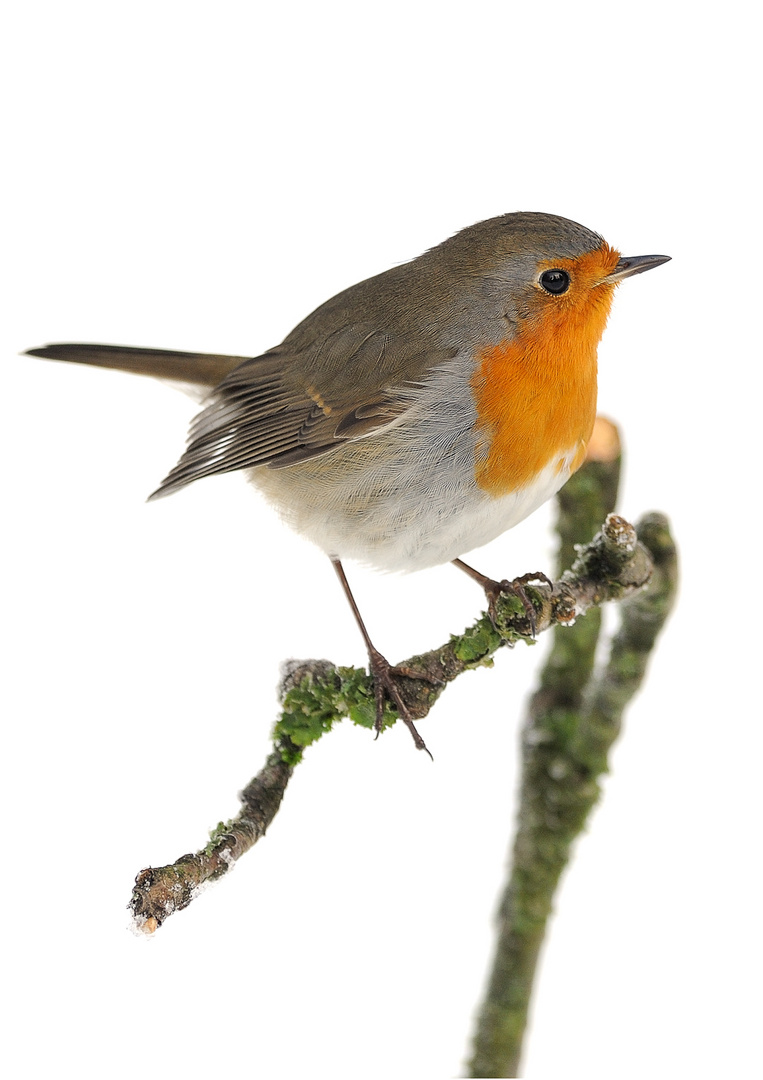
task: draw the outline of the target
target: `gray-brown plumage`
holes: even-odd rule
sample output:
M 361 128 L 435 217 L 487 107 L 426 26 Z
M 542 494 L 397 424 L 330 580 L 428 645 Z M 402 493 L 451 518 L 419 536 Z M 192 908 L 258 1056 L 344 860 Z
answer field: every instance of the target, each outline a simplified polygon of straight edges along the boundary
M 323 304 L 296 327 L 279 346 L 258 357 L 248 358 L 95 345 L 63 344 L 30 351 L 32 355 L 104 366 L 215 388 L 203 411 L 191 424 L 186 452 L 151 497 L 166 495 L 201 477 L 261 465 L 280 468 L 306 461 L 391 423 L 410 406 L 410 391 L 433 369 L 459 353 L 502 338 L 518 314 L 506 299 L 541 253 L 572 256 L 597 246 L 602 238 L 575 222 L 545 214 L 516 213 L 475 224 L 412 261 L 352 286 Z

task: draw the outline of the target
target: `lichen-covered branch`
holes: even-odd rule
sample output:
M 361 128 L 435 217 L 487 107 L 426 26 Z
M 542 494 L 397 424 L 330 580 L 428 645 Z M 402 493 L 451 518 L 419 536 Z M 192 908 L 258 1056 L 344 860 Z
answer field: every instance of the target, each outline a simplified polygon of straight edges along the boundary
M 499 909 L 497 945 L 485 999 L 479 1011 L 470 1070 L 471 1077 L 516 1077 L 537 961 L 559 878 L 568 861 L 571 847 L 599 796 L 599 777 L 606 771 L 608 753 L 619 732 L 624 709 L 641 684 L 652 647 L 673 605 L 677 586 L 677 557 L 666 519 L 658 513 L 643 517 L 637 528 L 639 539 L 649 552 L 656 569 L 648 588 L 626 599 L 619 609 L 621 624 L 610 645 L 608 660 L 600 674 L 593 671 L 599 627 L 598 618 L 584 620 L 580 633 L 556 632 L 553 650 L 542 674 L 540 688 L 532 698 L 523 732 L 521 795 L 511 869 Z M 586 508 L 567 487 L 559 526 L 566 552 L 565 534 L 579 526 L 573 519 Z
M 136 927 L 145 933 L 153 933 L 169 915 L 188 906 L 204 885 L 224 875 L 238 858 L 251 848 L 264 834 L 280 806 L 283 795 L 293 770 L 277 746 L 262 769 L 239 795 L 243 807 L 236 818 L 226 823 L 221 822 L 212 832 L 206 846 L 195 854 L 184 855 L 169 866 L 143 869 L 137 876 L 130 904 Z
M 205 848 L 168 866 L 143 870 L 137 877 L 130 905 L 139 928 L 153 933 L 171 913 L 188 905 L 204 883 L 220 877 L 264 834 L 276 812 L 295 765 L 301 761 L 304 749 L 330 730 L 344 716 L 367 728 L 374 728 L 375 709 L 372 679 L 362 669 L 337 667 L 327 661 L 293 661 L 286 665 L 281 688 L 282 712 L 274 730 L 274 749 L 262 771 L 250 782 L 242 794 L 242 810 L 236 818 L 218 826 Z M 646 548 L 637 541 L 635 530 L 623 519 L 610 514 L 603 527 L 553 586 L 541 583 L 525 587 L 536 613 L 536 635 L 554 626 L 569 624 L 590 609 L 608 600 L 620 600 L 641 590 L 652 575 L 652 563 Z M 491 664 L 494 651 L 508 643 L 529 638 L 530 628 L 526 610 L 515 596 L 499 598 L 495 627 L 486 614 L 459 635 L 435 649 L 405 661 L 404 666 L 421 673 L 421 678 L 399 677 L 400 691 L 414 718 L 425 717 L 447 684 L 467 669 Z M 390 705 L 385 714 L 385 727 L 394 723 L 398 715 Z

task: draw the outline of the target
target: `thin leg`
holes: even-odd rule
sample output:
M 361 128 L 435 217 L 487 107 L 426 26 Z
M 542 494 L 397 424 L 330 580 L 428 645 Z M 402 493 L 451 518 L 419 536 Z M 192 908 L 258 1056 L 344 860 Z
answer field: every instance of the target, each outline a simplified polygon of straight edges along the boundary
M 374 680 L 376 715 L 375 728 L 378 736 L 382 729 L 385 692 L 397 708 L 400 716 L 410 732 L 417 748 L 432 756 L 418 732 L 408 709 L 400 694 L 393 677 L 395 673 L 417 678 L 415 672 L 391 666 L 386 659 L 373 645 L 351 590 L 340 560 L 332 558 L 331 562 L 339 579 L 367 648 L 369 657 L 370 672 Z
M 496 606 L 498 598 L 501 594 L 511 593 L 517 597 L 523 605 L 530 625 L 533 638 L 536 632 L 535 611 L 523 587 L 533 581 L 540 581 L 552 587 L 550 579 L 543 573 L 532 573 L 524 575 L 511 581 L 503 580 L 499 582 L 482 574 L 464 562 L 460 559 L 456 559 L 451 562 L 478 583 L 483 589 L 488 600 L 488 613 L 494 628 L 498 629 L 496 625 Z

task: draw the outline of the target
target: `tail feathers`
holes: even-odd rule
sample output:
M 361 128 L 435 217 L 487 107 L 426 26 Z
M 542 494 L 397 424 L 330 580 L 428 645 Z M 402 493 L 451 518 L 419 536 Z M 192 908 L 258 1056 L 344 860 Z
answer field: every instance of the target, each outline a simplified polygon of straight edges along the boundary
M 60 343 L 29 350 L 26 355 L 109 368 L 207 387 L 217 386 L 228 373 L 250 358 L 215 354 L 195 353 L 96 344 Z

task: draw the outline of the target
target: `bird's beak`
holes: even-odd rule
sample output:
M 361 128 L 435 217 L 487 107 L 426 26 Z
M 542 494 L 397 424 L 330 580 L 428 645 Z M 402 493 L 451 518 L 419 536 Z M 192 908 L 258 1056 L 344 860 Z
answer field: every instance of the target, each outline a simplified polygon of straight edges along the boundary
M 616 283 L 628 277 L 642 273 L 669 261 L 671 257 L 662 255 L 646 255 L 648 256 L 621 257 L 612 272 L 603 279 L 603 283 Z

